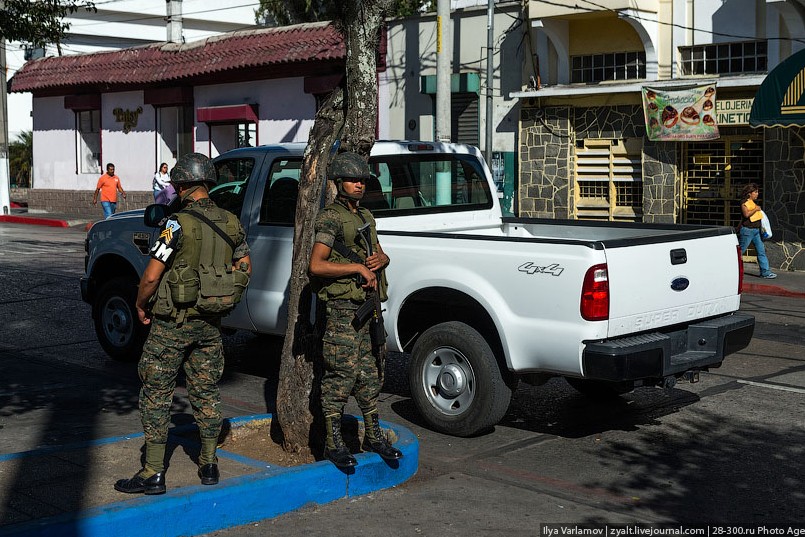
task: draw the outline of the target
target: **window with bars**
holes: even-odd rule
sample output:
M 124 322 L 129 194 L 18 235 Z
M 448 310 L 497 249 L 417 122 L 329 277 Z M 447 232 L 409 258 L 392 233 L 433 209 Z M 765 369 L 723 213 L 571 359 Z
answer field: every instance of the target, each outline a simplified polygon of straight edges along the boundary
M 575 182 L 574 197 L 576 218 L 615 221 L 642 221 L 643 209 L 643 193 L 641 151 L 641 139 L 586 139 L 577 141 L 575 157 Z
M 683 47 L 679 47 L 681 74 L 686 75 L 706 75 L 725 74 L 762 73 L 767 71 L 767 42 L 763 40 L 748 41 Z
M 644 51 L 608 53 L 574 56 L 571 57 L 571 83 L 590 83 L 614 80 L 625 80 L 642 79 L 646 77 L 646 56 Z

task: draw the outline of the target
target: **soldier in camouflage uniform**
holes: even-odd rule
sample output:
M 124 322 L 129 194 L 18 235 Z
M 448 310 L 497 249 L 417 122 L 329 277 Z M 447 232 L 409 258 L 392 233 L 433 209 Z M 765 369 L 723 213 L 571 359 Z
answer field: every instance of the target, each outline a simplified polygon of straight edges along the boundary
M 378 292 L 383 301 L 386 297 L 386 285 L 382 270 L 389 265 L 389 258 L 378 243 L 374 219 L 369 211 L 359 206 L 370 171 L 365 159 L 354 153 L 346 152 L 335 156 L 328 170 L 329 179 L 336 181 L 338 192 L 336 200 L 321 211 L 315 223 L 315 240 L 309 265 L 309 271 L 319 298 L 326 303 L 327 321 L 323 342 L 324 373 L 321 384 L 321 400 L 326 429 L 325 456 L 337 466 L 343 468 L 355 466 L 357 462 L 344 443 L 341 434 L 341 420 L 344 407 L 350 394 L 354 395 L 364 417 L 365 432 L 362 449 L 378 453 L 385 460 L 401 459 L 402 453 L 391 445 L 380 429 L 376 402 L 383 384 L 385 353 L 385 341 L 372 343 L 368 322 L 357 329 L 352 326 L 356 310 L 367 298 L 367 290 Z M 374 254 L 368 257 L 366 245 L 357 236 L 357 230 L 368 222 Z
M 200 302 L 192 298 L 194 290 L 199 297 L 200 261 L 208 251 L 219 250 L 218 259 L 228 259 L 230 272 L 241 271 L 239 278 L 247 283 L 251 271 L 249 253 L 244 231 L 236 216 L 216 206 L 208 195 L 208 190 L 217 183 L 215 168 L 206 156 L 195 153 L 180 157 L 171 175 L 171 181 L 182 203 L 182 210 L 171 216 L 151 250 L 151 257 L 140 282 L 136 305 L 139 321 L 151 327 L 138 367 L 142 385 L 139 404 L 145 439 L 145 466 L 130 479 L 121 479 L 114 484 L 117 491 L 129 493 L 161 494 L 165 492 L 165 456 L 171 405 L 179 368 L 184 365 L 188 394 L 201 439 L 198 474 L 203 485 L 213 485 L 219 482 L 216 449 L 222 423 L 218 382 L 223 374 L 224 362 L 219 314 L 198 311 Z

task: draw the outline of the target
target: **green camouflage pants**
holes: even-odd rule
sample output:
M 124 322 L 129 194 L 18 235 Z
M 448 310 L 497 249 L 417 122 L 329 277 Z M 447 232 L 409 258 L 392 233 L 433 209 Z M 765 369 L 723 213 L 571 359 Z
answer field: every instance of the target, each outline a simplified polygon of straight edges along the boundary
M 218 320 L 190 319 L 178 326 L 175 322 L 154 318 L 138 367 L 139 376 L 143 384 L 140 393 L 139 406 L 146 442 L 167 443 L 170 411 L 179 368 L 184 365 L 188 395 L 201 438 L 218 437 L 222 424 L 220 409 L 220 392 L 217 384 L 222 375 L 224 367 L 223 347 Z
M 355 309 L 335 309 L 328 305 L 326 330 L 323 339 L 323 359 L 324 371 L 321 384 L 322 393 L 321 397 L 324 416 L 340 414 L 349 397 L 352 393 L 361 409 L 364 413 L 376 410 L 376 402 L 382 387 L 384 376 L 384 359 L 373 355 L 368 322 L 357 333 L 351 324 Z

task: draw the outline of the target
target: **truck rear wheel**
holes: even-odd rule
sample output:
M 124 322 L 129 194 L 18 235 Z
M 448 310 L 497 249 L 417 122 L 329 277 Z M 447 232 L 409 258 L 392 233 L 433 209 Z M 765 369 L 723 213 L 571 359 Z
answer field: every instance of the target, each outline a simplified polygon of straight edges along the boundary
M 137 291 L 137 283 L 126 277 L 117 277 L 103 284 L 99 289 L 93 307 L 94 324 L 97 337 L 105 352 L 114 359 L 124 361 L 137 361 L 140 356 L 144 342 L 149 329 L 138 320 L 135 304 Z
M 569 377 L 565 377 L 569 385 L 582 394 L 592 399 L 604 400 L 605 399 L 611 399 L 630 392 L 634 389 L 634 383 L 626 381 L 621 382 L 601 381 Z
M 506 382 L 494 354 L 486 340 L 473 328 L 461 322 L 452 321 L 435 325 L 423 333 L 412 350 L 409 380 L 413 400 L 421 415 L 434 430 L 456 436 L 470 436 L 496 425 L 507 411 L 511 398 L 513 385 L 516 381 Z

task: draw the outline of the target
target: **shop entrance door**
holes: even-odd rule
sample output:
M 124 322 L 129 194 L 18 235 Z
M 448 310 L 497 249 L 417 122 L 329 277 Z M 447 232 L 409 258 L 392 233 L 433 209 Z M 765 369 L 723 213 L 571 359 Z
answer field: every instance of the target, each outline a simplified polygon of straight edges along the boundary
M 754 182 L 762 187 L 763 169 L 763 150 L 762 135 L 747 136 L 733 135 L 706 142 L 687 142 L 683 147 L 683 164 L 682 223 L 692 224 L 737 226 L 740 217 L 739 196 L 742 189 L 747 183 Z

